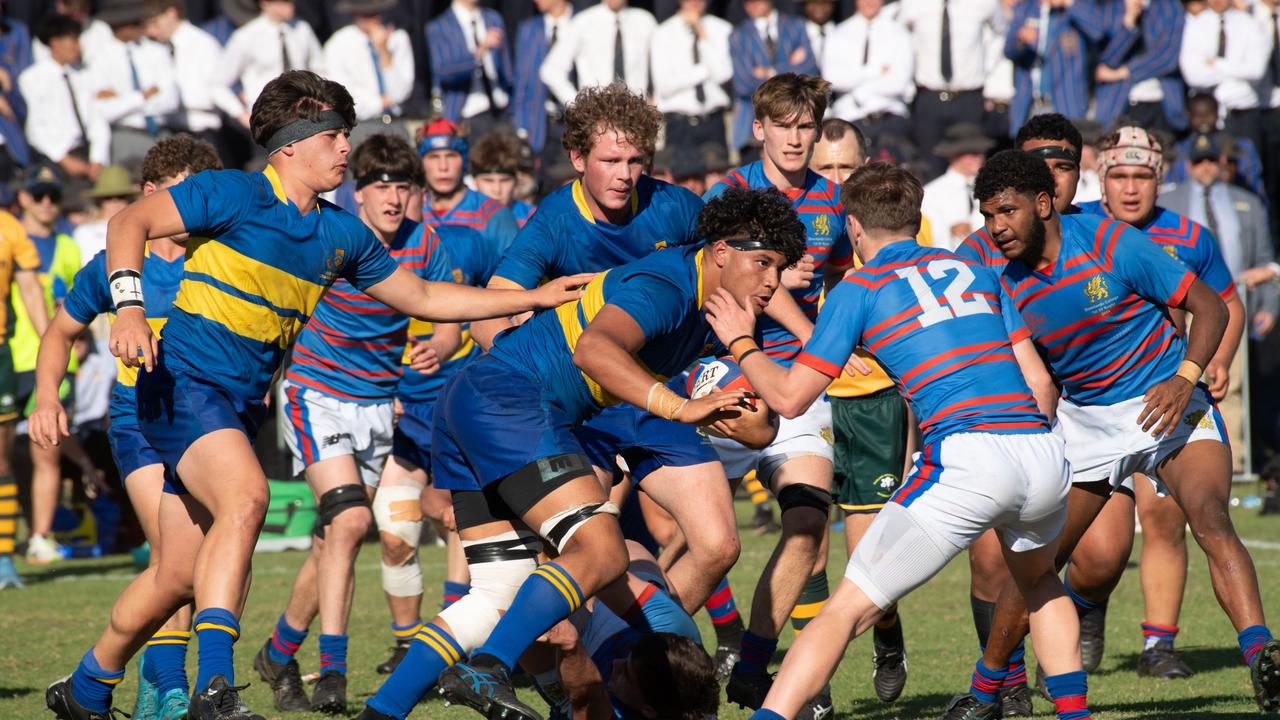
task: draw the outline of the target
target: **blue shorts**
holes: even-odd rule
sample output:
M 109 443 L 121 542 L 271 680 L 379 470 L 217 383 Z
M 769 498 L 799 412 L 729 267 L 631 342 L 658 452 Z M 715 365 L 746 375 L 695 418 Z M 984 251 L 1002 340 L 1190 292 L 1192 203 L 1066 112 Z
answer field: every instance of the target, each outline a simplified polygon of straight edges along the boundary
M 163 349 L 155 367 L 151 372 L 139 372 L 137 392 L 141 433 L 166 465 L 165 493 L 186 494 L 186 490 L 176 475 L 176 467 L 188 448 L 203 436 L 222 429 L 235 429 L 243 432 L 251 444 L 267 411 L 260 398 L 249 401 L 236 397 L 223 388 L 179 372 L 171 371 L 163 364 Z
M 616 456 L 621 455 L 635 482 L 639 483 L 649 474 L 664 466 L 683 467 L 719 461 L 719 456 L 707 437 L 697 432 L 696 426 L 660 418 L 629 404 L 624 403 L 606 408 L 574 431 L 595 466 L 617 470 Z
M 160 456 L 143 435 L 140 429 L 138 419 L 135 413 L 120 412 L 111 416 L 108 432 L 108 437 L 113 457 L 121 478 L 125 479 L 139 469 L 145 467 L 163 462 Z
M 573 431 L 573 418 L 554 400 L 544 395 L 543 388 L 521 371 L 487 354 L 460 371 L 445 383 L 437 400 L 431 443 L 431 460 L 436 488 L 460 491 L 477 491 L 541 459 L 562 455 L 586 455 Z
M 398 420 L 393 434 L 391 456 L 409 462 L 431 475 L 431 434 L 436 401 L 410 402 L 402 400 L 403 413 Z

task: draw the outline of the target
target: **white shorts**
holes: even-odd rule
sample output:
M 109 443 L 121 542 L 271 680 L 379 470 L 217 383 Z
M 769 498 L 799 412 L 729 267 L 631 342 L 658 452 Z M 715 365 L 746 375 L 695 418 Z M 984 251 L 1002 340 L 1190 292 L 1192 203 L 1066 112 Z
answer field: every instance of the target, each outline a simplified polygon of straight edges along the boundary
M 394 425 L 392 403 L 361 404 L 343 401 L 326 394 L 284 381 L 285 400 L 281 415 L 282 431 L 292 457 L 294 474 L 299 475 L 309 466 L 322 460 L 348 455 L 354 458 L 363 483 L 371 487 L 377 487 L 384 463 L 391 450 Z
M 802 456 L 819 456 L 834 462 L 834 440 L 830 402 L 824 393 L 804 414 L 792 419 L 780 418 L 778 432 L 773 442 L 762 450 L 748 448 L 733 440 L 709 435 L 712 444 L 719 455 L 727 476 L 732 479 L 742 477 L 755 468 L 762 483 L 769 483 L 774 473 L 789 459 Z
M 1155 483 L 1157 492 L 1165 493 L 1158 476 L 1160 464 L 1168 455 L 1194 441 L 1210 440 L 1229 444 L 1222 417 L 1203 385 L 1197 385 L 1183 414 L 1171 435 L 1160 440 L 1143 431 L 1137 421 L 1145 406 L 1144 398 L 1138 397 L 1108 406 L 1077 406 L 1065 400 L 1059 403 L 1054 431 L 1066 442 L 1066 453 L 1073 469 L 1072 483 L 1107 481 L 1114 489 L 1136 472 L 1144 473 Z
M 1048 545 L 1058 537 L 1066 521 L 1070 471 L 1061 439 L 1048 432 L 1032 434 L 957 433 L 915 454 L 913 469 L 899 489 L 872 522 L 848 562 L 845 575 L 884 610 L 940 571 L 947 563 L 991 527 L 1000 531 L 1003 542 L 1014 552 L 1025 552 Z

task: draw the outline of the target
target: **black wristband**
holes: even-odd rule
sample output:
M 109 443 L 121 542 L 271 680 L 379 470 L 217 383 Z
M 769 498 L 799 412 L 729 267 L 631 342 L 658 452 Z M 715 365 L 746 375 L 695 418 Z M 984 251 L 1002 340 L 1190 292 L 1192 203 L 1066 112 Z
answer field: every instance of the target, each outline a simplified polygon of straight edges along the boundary
M 761 352 L 760 347 L 755 347 L 750 349 L 737 358 L 737 363 L 741 366 L 745 358 L 755 353 Z
M 751 335 L 743 335 L 735 338 L 730 341 L 726 346 L 726 348 L 731 350 L 732 346 L 743 339 L 754 340 L 754 337 Z

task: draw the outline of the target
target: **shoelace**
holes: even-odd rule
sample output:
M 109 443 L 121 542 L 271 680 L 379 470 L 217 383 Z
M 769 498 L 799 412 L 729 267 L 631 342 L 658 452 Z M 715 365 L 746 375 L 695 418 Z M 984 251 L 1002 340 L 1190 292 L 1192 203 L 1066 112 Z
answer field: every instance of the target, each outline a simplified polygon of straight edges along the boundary
M 238 693 L 248 688 L 249 684 L 238 686 L 229 686 L 225 689 L 219 692 L 212 698 L 215 709 L 219 711 L 223 711 L 228 710 L 236 712 L 248 712 L 248 709 L 240 699 Z
M 899 650 L 898 649 L 887 650 L 882 653 L 877 652 L 873 657 L 873 663 L 876 668 L 882 668 L 889 665 L 894 665 L 901 664 L 903 657 L 903 653 Z

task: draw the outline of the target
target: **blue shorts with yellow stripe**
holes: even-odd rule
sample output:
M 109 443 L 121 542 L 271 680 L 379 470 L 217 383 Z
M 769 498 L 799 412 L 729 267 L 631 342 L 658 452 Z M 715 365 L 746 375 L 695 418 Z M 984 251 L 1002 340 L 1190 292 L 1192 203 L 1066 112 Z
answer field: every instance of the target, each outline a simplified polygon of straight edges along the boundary
M 150 465 L 160 464 L 164 461 L 143 435 L 136 413 L 118 412 L 111 415 L 108 431 L 108 437 L 113 457 L 121 478 L 127 478 L 137 470 Z
M 185 494 L 186 490 L 176 475 L 176 467 L 188 448 L 205 435 L 222 429 L 235 429 L 243 432 L 252 444 L 266 412 L 262 399 L 246 400 L 236 397 L 226 389 L 194 377 L 186 371 L 167 366 L 164 357 L 164 341 L 152 372 L 140 372 L 136 389 L 141 433 L 166 465 L 165 493 Z
M 432 472 L 431 457 L 431 437 L 436 401 L 410 402 L 402 401 L 403 413 L 398 420 L 392 438 L 392 456 L 410 463 L 426 471 L 429 476 Z
M 638 483 L 654 471 L 664 466 L 683 467 L 719 461 L 719 457 L 707 437 L 699 433 L 694 425 L 676 422 L 660 418 L 629 404 L 624 403 L 606 408 L 574 431 L 595 466 L 613 470 L 617 469 L 616 457 L 621 456 L 632 476 L 633 481 Z
M 431 445 L 431 460 L 436 488 L 458 491 L 477 491 L 539 460 L 556 461 L 558 456 L 582 456 L 586 453 L 573 431 L 574 419 L 557 403 L 545 394 L 541 386 L 522 371 L 490 355 L 485 355 L 469 365 L 447 381 L 437 399 Z

